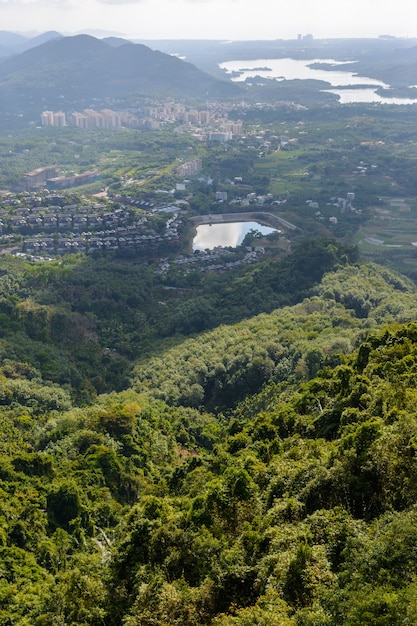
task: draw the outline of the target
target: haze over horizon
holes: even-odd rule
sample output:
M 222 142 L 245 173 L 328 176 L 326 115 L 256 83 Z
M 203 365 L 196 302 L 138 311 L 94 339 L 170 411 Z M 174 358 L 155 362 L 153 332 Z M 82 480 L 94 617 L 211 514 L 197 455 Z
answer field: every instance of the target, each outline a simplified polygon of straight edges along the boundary
M 278 5 L 275 0 L 189 0 L 0 0 L 0 16 L 1 30 L 23 33 L 42 33 L 53 29 L 65 34 L 88 32 L 97 36 L 114 35 L 135 39 L 220 39 L 231 40 L 270 39 L 295 39 L 299 33 L 303 35 L 312 34 L 314 38 L 373 37 L 384 35 L 410 38 L 417 37 L 417 6 L 413 0 L 399 0 L 395 3 L 381 3 L 377 0 L 352 0 L 332 3 L 327 0 L 295 0 Z

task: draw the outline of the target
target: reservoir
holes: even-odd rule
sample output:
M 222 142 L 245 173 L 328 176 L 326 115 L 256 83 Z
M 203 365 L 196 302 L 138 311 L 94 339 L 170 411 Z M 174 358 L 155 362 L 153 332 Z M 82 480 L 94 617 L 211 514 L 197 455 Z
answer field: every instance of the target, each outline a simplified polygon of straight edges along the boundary
M 212 249 L 216 247 L 236 247 L 241 244 L 245 236 L 249 231 L 254 230 L 261 233 L 263 236 L 277 231 L 277 229 L 271 228 L 260 224 L 254 221 L 248 222 L 238 222 L 207 224 L 202 224 L 197 227 L 192 247 L 194 251 L 199 250 Z
M 299 79 L 303 80 L 312 79 L 326 82 L 330 84 L 330 88 L 323 90 L 338 95 L 340 104 L 351 103 L 370 103 L 399 104 L 416 104 L 417 100 L 412 98 L 392 98 L 381 96 L 375 92 L 379 86 L 389 90 L 389 85 L 373 78 L 361 76 L 343 67 L 347 62 L 342 62 L 331 59 L 321 59 L 305 60 L 285 58 L 277 59 L 235 60 L 222 63 L 218 66 L 231 76 L 233 81 L 242 81 L 256 77 L 274 79 L 279 81 Z M 322 70 L 319 64 L 323 65 Z
M 232 80 L 241 81 L 259 76 L 265 78 L 274 78 L 278 80 L 311 79 L 325 81 L 336 87 L 360 85 L 372 85 L 384 87 L 389 87 L 385 83 L 371 78 L 360 76 L 348 70 L 343 70 L 344 62 L 339 62 L 333 59 L 317 59 L 303 60 L 286 58 L 278 59 L 236 60 L 220 64 L 220 68 L 233 75 Z M 321 64 L 334 69 L 319 69 L 316 64 Z

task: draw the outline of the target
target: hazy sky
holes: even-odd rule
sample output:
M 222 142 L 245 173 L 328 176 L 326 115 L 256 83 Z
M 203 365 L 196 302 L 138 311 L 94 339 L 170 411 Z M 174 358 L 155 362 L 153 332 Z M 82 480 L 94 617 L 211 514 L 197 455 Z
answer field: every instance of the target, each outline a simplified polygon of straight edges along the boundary
M 369 36 L 374 37 L 385 34 L 407 37 L 417 37 L 417 4 L 414 0 L 339 0 L 8 0 L 0 0 L 0 29 L 21 32 L 56 30 L 64 34 L 92 31 L 106 31 L 140 39 L 177 38 L 238 39 L 262 39 L 295 38 L 298 33 L 304 34 L 311 33 L 315 37 Z

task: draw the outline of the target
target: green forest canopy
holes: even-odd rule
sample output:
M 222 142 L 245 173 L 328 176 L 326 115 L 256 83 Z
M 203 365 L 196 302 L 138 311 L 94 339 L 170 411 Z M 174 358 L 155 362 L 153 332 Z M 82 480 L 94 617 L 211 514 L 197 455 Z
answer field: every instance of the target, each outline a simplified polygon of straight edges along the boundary
M 177 336 L 173 346 L 158 345 L 154 356 L 138 359 L 131 388 L 94 397 L 84 404 L 77 400 L 70 382 L 59 383 L 11 351 L 19 336 L 43 343 L 45 351 L 63 355 L 76 367 L 91 367 L 91 356 L 61 342 L 58 328 L 51 334 L 50 316 L 58 310 L 81 322 L 81 337 L 91 335 L 91 328 L 83 326 L 84 312 L 64 308 L 66 289 L 74 293 L 73 267 L 18 272 L 11 265 L 4 274 L 5 306 L 11 307 L 3 322 L 1 383 L 0 530 L 0 624 L 143 625 L 316 625 L 411 624 L 416 622 L 415 532 L 417 527 L 415 462 L 417 346 L 415 288 L 406 280 L 376 265 L 344 265 L 327 272 L 302 302 L 184 339 Z M 53 306 L 40 288 L 47 280 L 63 285 Z M 100 334 L 92 341 L 100 355 Z

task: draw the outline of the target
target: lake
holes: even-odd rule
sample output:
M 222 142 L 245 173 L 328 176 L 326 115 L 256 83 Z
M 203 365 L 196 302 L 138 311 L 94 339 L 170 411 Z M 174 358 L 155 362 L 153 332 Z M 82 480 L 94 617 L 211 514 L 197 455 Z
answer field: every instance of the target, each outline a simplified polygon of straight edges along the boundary
M 255 230 L 265 235 L 275 232 L 277 229 L 272 228 L 265 226 L 253 221 L 248 222 L 238 222 L 211 224 L 203 224 L 198 226 L 196 234 L 194 238 L 192 246 L 193 250 L 199 250 L 212 249 L 216 247 L 236 247 L 241 244 L 246 234 L 251 230 Z
M 389 98 L 379 96 L 375 91 L 379 86 L 389 90 L 389 85 L 381 81 L 368 77 L 359 76 L 350 70 L 343 70 L 343 66 L 348 62 L 341 62 L 331 59 L 323 59 L 303 60 L 287 58 L 275 59 L 235 60 L 223 63 L 218 66 L 232 76 L 232 81 L 243 81 L 258 76 L 264 78 L 279 80 L 292 80 L 299 79 L 304 80 L 313 79 L 327 82 L 336 89 L 328 89 L 324 91 L 338 95 L 340 103 L 371 102 L 398 104 L 412 104 L 417 103 L 417 99 L 405 98 Z M 310 67 L 318 63 L 330 65 L 335 69 L 329 70 Z M 337 89 L 343 87 L 360 87 L 364 89 Z
M 417 99 L 393 97 L 391 98 L 381 96 L 375 92 L 375 90 L 368 88 L 363 89 L 359 88 L 360 89 L 330 89 L 324 91 L 338 95 L 340 104 L 361 103 L 373 103 L 371 102 L 386 104 L 404 105 L 417 103 Z

